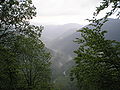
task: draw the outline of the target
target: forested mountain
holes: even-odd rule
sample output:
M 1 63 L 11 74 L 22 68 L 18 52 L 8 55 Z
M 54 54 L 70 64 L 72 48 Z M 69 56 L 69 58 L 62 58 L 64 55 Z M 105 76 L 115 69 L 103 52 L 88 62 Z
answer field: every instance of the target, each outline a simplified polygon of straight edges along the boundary
M 47 4 L 45 0 L 40 0 L 40 2 L 37 0 L 0 0 L 0 90 L 120 90 L 120 9 L 120 0 L 91 0 L 91 2 L 88 0 L 47 0 Z M 87 20 L 90 24 L 85 26 L 80 24 L 85 24 L 85 18 L 89 18 Z M 93 12 L 91 12 L 95 4 L 96 10 Z M 108 18 L 111 16 L 118 19 Z M 97 1 L 101 1 L 98 5 Z M 103 11 L 103 13 L 100 12 Z
M 109 21 L 103 25 L 103 30 L 107 30 L 108 31 L 106 35 L 106 37 L 107 39 L 120 41 L 120 35 L 119 37 L 120 31 L 120 19 L 109 19 Z
M 67 36 L 63 34 L 64 35 L 61 35 L 65 37 L 61 39 L 61 37 L 59 37 L 50 44 L 52 44 L 51 47 L 56 50 L 66 53 L 68 55 L 74 56 L 72 55 L 74 55 L 73 52 L 77 47 L 78 45 L 77 44 L 73 42 L 76 38 L 80 37 L 80 33 L 76 32 L 72 33 L 72 34 Z M 108 31 L 107 35 L 106 33 L 106 38 L 109 39 L 116 40 L 120 41 L 119 33 L 120 33 L 119 27 L 120 23 L 120 20 L 118 19 L 109 19 L 109 21 L 103 25 L 103 28 L 101 29 Z M 69 32 L 70 31 L 66 32 L 69 33 Z M 78 30 L 77 28 L 76 31 Z
M 52 64 L 51 68 L 52 66 L 53 79 L 54 83 L 56 80 L 57 86 L 57 87 L 66 88 L 66 84 L 63 82 L 61 82 L 61 78 L 63 81 L 63 79 L 65 80 L 67 84 L 73 82 L 71 82 L 66 78 L 64 74 L 66 74 L 67 77 L 69 77 L 69 71 L 74 64 L 74 62 L 72 60 L 75 55 L 73 51 L 77 49 L 78 47 L 78 45 L 74 42 L 73 41 L 78 37 L 80 37 L 80 33 L 75 31 L 79 30 L 77 29 L 70 29 L 68 30 L 64 33 L 58 37 L 55 38 L 57 39 L 52 40 L 50 43 L 49 42 L 50 46 L 52 53 L 53 57 L 52 58 Z M 119 30 L 120 20 L 116 19 L 109 19 L 109 21 L 103 26 L 103 30 L 107 30 L 109 32 L 106 34 L 106 38 L 114 40 L 120 40 L 119 34 L 120 32 Z M 64 83 L 63 86 L 59 86 L 59 84 L 62 84 L 60 83 Z M 58 33 L 60 31 L 59 29 Z M 74 85 L 73 87 L 75 88 Z M 72 89 L 67 89 L 70 90 Z M 49 28 L 48 29 L 49 31 Z M 74 31 L 71 31 L 72 30 Z
M 41 37 L 46 44 L 49 48 L 52 47 L 53 44 L 51 43 L 54 43 L 57 39 L 61 39 L 66 37 L 67 36 L 68 36 L 74 32 L 77 32 L 75 31 L 81 27 L 83 26 L 75 23 L 67 23 L 69 24 L 59 25 L 46 25 L 45 24 L 44 29 L 42 33 L 42 37 Z

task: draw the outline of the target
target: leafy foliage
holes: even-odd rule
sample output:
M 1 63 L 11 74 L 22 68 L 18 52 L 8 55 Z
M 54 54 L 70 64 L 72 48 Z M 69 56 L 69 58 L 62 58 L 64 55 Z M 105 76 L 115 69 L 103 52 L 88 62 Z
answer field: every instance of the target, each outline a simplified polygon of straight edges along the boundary
M 104 36 L 105 32 L 106 31 L 100 31 L 95 29 L 95 30 L 87 28 L 82 28 L 84 29 L 80 30 L 82 37 L 82 39 L 78 39 L 77 42 L 81 44 L 80 45 L 79 49 L 74 52 L 78 55 L 77 56 L 75 59 L 76 65 L 72 72 L 75 76 L 77 78 L 79 87 L 84 90 L 88 89 L 91 90 L 119 90 L 120 78 L 119 79 L 120 73 L 119 75 L 120 71 L 120 43 L 115 41 L 107 40 L 106 40 Z
M 30 0 L 1 0 L 0 3 L 0 89 L 3 90 L 30 90 L 40 90 L 40 89 L 44 90 L 48 90 L 51 88 L 50 77 L 51 76 L 50 69 L 50 62 L 49 60 L 51 56 L 47 49 L 43 43 L 40 39 L 41 33 L 43 29 L 43 27 L 42 26 L 38 26 L 30 25 L 29 20 L 33 18 L 36 14 L 35 10 L 36 8 L 32 5 L 32 1 Z
M 1 40 L 4 36 L 5 37 L 10 34 L 17 33 L 15 34 L 25 35 L 33 37 L 40 36 L 41 32 L 42 29 L 44 29 L 40 27 L 40 29 L 38 26 L 30 25 L 29 21 L 27 20 L 34 18 L 32 17 L 36 15 L 35 9 L 37 9 L 32 5 L 32 1 L 30 0 L 19 0 L 21 1 L 15 0 L 5 0 L 4 2 L 0 3 L 0 38 Z
M 35 89 L 36 90 L 40 89 L 45 90 L 49 88 L 50 86 L 50 60 L 49 62 L 50 57 L 50 53 L 48 53 L 46 48 L 45 48 L 43 43 L 39 40 L 35 40 L 31 38 L 18 37 L 18 42 L 16 42 L 16 48 L 17 46 L 16 50 L 18 54 L 17 55 L 18 60 L 20 64 L 20 74 L 25 78 L 23 79 L 22 77 L 22 82 L 20 83 L 24 85 L 27 86 L 27 88 Z
M 115 13 L 116 11 L 117 13 L 118 19 L 120 17 L 120 13 L 118 9 L 120 8 L 120 1 L 118 0 L 104 0 L 100 3 L 102 4 L 98 7 L 96 7 L 96 13 L 95 11 L 93 15 L 96 16 L 103 10 L 109 7 L 110 6 L 113 8 L 108 12 L 106 14 L 104 18 L 108 18 L 110 16 Z M 118 11 L 119 12 L 117 12 L 117 11 Z
M 72 70 L 71 73 L 71 79 L 77 79 L 78 85 L 78 86 L 80 89 L 81 90 L 119 90 L 120 88 L 119 83 L 120 85 L 120 42 L 118 42 L 114 40 L 108 40 L 104 37 L 107 32 L 103 30 L 101 30 L 101 28 L 104 24 L 104 23 L 108 21 L 107 18 L 113 14 L 119 7 L 119 0 L 103 0 L 102 5 L 101 5 L 98 7 L 97 7 L 96 11 L 92 20 L 88 20 L 93 22 L 87 27 L 85 27 L 78 31 L 79 32 L 81 33 L 82 38 L 77 38 L 76 42 L 81 46 L 74 52 L 78 55 L 74 58 L 76 65 Z M 96 19 L 96 16 L 101 12 L 99 11 L 103 10 L 109 6 L 111 3 L 113 7 L 111 11 L 106 14 L 106 16 L 100 19 Z M 119 11 L 117 15 L 119 16 Z

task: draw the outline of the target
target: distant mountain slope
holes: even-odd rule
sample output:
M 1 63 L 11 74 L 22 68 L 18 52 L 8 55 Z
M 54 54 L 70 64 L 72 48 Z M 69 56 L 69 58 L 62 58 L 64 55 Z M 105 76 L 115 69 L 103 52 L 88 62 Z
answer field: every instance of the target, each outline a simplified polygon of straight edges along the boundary
M 75 23 L 68 23 L 70 24 L 58 25 L 48 25 L 44 26 L 44 29 L 42 33 L 42 37 L 41 37 L 44 42 L 45 42 L 48 47 L 50 47 L 51 43 L 57 38 L 62 37 L 60 38 L 65 38 L 61 36 L 63 35 L 66 36 L 67 36 L 73 33 L 74 31 L 75 33 L 75 30 L 83 26 Z M 70 33 L 67 33 L 68 32 Z
M 53 49 L 57 49 L 58 51 L 66 53 L 68 55 L 74 56 L 72 55 L 74 55 L 73 51 L 77 48 L 75 47 L 78 47 L 78 44 L 74 43 L 76 42 L 73 42 L 75 39 L 76 38 L 79 36 L 79 33 L 74 32 L 74 33 L 66 37 L 61 39 L 59 37 L 54 43 L 53 41 L 52 48 Z
M 74 56 L 74 55 L 73 51 L 79 46 L 74 42 L 72 41 L 76 39 L 74 38 L 76 38 L 80 37 L 80 33 L 76 32 L 74 33 L 73 33 L 70 35 L 66 37 L 64 36 L 65 37 L 61 39 L 61 37 L 57 38 L 57 40 L 54 40 L 53 44 L 52 42 L 52 48 L 58 50 L 67 54 L 68 55 Z M 110 20 L 106 23 L 105 24 L 103 27 L 103 30 L 107 30 L 109 32 L 106 34 L 106 38 L 109 39 L 120 41 L 120 20 L 118 19 L 108 19 Z
M 58 25 L 48 25 L 44 26 L 44 29 L 42 33 L 42 37 L 47 37 L 52 40 L 56 39 L 58 37 L 67 31 L 68 31 L 73 28 L 77 28 L 81 27 L 81 25 L 74 23 L 68 23 L 70 24 Z
M 52 37 L 56 37 L 51 41 L 50 42 L 50 48 L 53 50 L 50 50 L 50 51 L 52 55 L 51 63 L 52 63 L 51 67 L 52 71 L 52 79 L 55 86 L 60 88 L 62 90 L 78 90 L 75 85 L 77 83 L 75 82 L 71 82 L 70 79 L 69 74 L 70 76 L 70 70 L 75 64 L 75 62 L 71 59 L 73 59 L 75 55 L 74 55 L 73 51 L 77 49 L 80 46 L 76 43 L 72 41 L 76 39 L 74 38 L 80 38 L 80 33 L 74 31 L 78 30 L 77 28 L 73 28 L 71 27 L 70 29 L 65 31 L 61 31 L 62 32 L 64 33 L 60 34 L 60 31 L 60 30 L 55 33 L 55 32 L 52 33 L 57 34 Z M 109 19 L 109 22 L 105 23 L 104 27 L 103 25 L 103 30 L 107 30 L 109 32 L 106 34 L 106 38 L 109 39 L 116 40 L 120 41 L 120 20 L 116 19 Z M 79 28 L 81 28 L 80 26 Z M 64 28 L 63 30 L 65 30 Z
M 104 24 L 103 29 L 103 30 L 107 30 L 108 32 L 106 35 L 106 37 L 107 39 L 120 41 L 120 19 L 109 19 L 109 21 L 108 22 Z

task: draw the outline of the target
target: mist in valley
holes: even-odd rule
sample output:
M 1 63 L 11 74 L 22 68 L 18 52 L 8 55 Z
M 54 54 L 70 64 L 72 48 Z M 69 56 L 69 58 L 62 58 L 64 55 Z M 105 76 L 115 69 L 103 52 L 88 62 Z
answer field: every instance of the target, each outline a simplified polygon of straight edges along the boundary
M 0 90 L 120 90 L 120 0 L 0 0 Z
M 62 90 L 66 90 L 64 89 L 70 90 L 74 90 L 74 88 L 76 88 L 75 90 L 77 90 L 75 82 L 70 81 L 70 76 L 69 78 L 71 68 L 74 66 L 75 62 L 73 60 L 76 55 L 74 52 L 74 51 L 78 49 L 79 45 L 73 41 L 77 40 L 75 39 L 80 37 L 80 33 L 78 32 L 76 32 L 82 28 L 82 27 L 86 27 L 86 26 L 75 23 L 67 23 L 69 24 L 59 25 L 45 25 L 42 33 L 42 37 L 41 37 L 45 44 L 52 54 L 52 58 L 51 60 L 52 66 L 51 64 L 52 72 L 52 76 L 53 84 L 54 82 L 56 86 L 57 84 L 56 88 L 60 88 Z M 102 29 L 105 30 L 109 31 L 108 32 L 105 37 L 108 39 L 120 41 L 119 33 L 120 33 L 119 29 L 120 21 L 119 19 L 112 19 L 110 18 L 108 22 L 104 25 Z M 72 87 L 71 88 L 71 83 L 74 86 Z M 113 30 L 114 28 L 114 32 Z

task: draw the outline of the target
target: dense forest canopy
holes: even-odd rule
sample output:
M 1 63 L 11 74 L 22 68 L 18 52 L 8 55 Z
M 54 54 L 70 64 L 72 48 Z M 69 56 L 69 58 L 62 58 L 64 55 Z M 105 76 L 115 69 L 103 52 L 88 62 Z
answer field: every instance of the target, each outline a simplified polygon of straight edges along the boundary
M 81 33 L 81 37 L 83 38 L 77 38 L 76 42 L 79 44 L 79 48 L 74 52 L 78 55 L 74 58 L 76 64 L 72 71 L 71 72 L 71 79 L 77 79 L 77 83 L 80 90 L 119 90 L 120 88 L 119 83 L 120 85 L 120 46 L 120 42 L 118 42 L 115 40 L 108 40 L 105 38 L 105 34 L 108 32 L 104 30 L 102 30 L 102 26 L 108 21 L 108 17 L 115 13 L 116 11 L 117 15 L 116 17 L 119 18 L 120 16 L 119 8 L 120 2 L 119 0 L 104 0 L 100 3 L 102 3 L 96 10 L 93 15 L 94 15 L 93 19 L 89 20 L 90 19 L 87 19 L 93 23 L 86 27 L 85 27 L 78 31 L 79 32 Z M 107 12 L 105 16 L 104 17 L 100 19 L 96 19 L 96 18 L 100 13 L 100 12 L 106 8 L 108 8 L 111 4 L 112 6 L 112 7 L 111 11 Z
M 96 11 L 92 13 L 94 14 L 92 19 L 87 19 L 90 24 L 75 32 L 75 30 L 82 27 L 82 25 L 70 23 L 65 25 L 48 26 L 51 31 L 46 31 L 46 33 L 49 33 L 48 40 L 52 39 L 55 41 L 48 43 L 51 48 L 50 50 L 43 42 L 43 40 L 41 37 L 42 32 L 45 27 L 41 26 L 32 25 L 30 20 L 37 16 L 36 7 L 33 5 L 32 0 L 0 0 L 0 90 L 120 90 L 120 40 L 112 40 L 106 37 L 108 30 L 104 30 L 104 26 L 110 19 L 112 24 L 106 25 L 108 27 L 116 24 L 112 21 L 119 22 L 120 14 L 120 0 L 101 0 L 100 6 L 96 7 Z M 106 13 L 104 17 L 98 18 L 98 16 L 106 9 L 110 9 Z M 78 44 L 73 46 L 72 42 L 73 38 L 77 39 L 73 41 Z M 108 18 L 113 15 L 115 16 L 116 20 Z M 64 33 L 63 37 L 60 33 Z M 73 49 L 76 49 L 73 54 Z M 67 11 L 74 10 L 75 9 L 71 9 Z M 116 26 L 114 30 L 112 31 L 116 30 Z M 59 32 L 55 31 L 58 30 Z M 86 5 L 87 8 L 87 2 Z M 52 31 L 53 29 L 54 33 Z M 60 35 L 60 37 L 57 36 Z M 77 19 L 77 14 L 76 17 Z M 72 15 L 71 16 L 72 19 Z
M 0 89 L 3 90 L 41 90 L 50 90 L 51 86 L 52 88 L 51 82 L 51 78 L 50 80 L 51 74 L 50 65 L 50 61 L 49 61 L 51 56 L 48 50 L 40 39 L 42 30 L 43 30 L 43 27 L 41 26 L 30 25 L 30 24 L 29 20 L 36 16 L 36 9 L 32 3 L 32 1 L 30 0 L 1 0 L 0 3 Z

